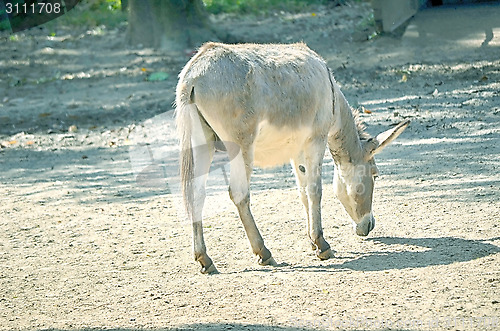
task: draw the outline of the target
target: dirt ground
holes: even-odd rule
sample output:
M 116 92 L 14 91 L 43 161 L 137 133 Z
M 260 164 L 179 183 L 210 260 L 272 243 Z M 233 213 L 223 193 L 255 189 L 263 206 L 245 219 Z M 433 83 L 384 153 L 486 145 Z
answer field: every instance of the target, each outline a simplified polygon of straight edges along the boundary
M 225 16 L 216 19 L 241 41 L 266 42 L 304 41 L 327 60 L 351 105 L 363 110 L 362 116 L 373 135 L 403 119 L 411 119 L 411 125 L 401 137 L 376 158 L 382 175 L 377 182 L 373 206 L 378 225 L 365 240 L 356 236 L 346 213 L 332 194 L 332 159 L 325 158 L 324 175 L 323 216 L 325 236 L 335 251 L 335 259 L 318 261 L 306 240 L 304 214 L 288 165 L 271 171 L 255 170 L 252 194 L 253 213 L 266 242 L 280 267 L 260 267 L 252 253 L 236 212 L 219 177 L 214 175 L 204 226 L 208 250 L 221 274 L 210 276 L 200 274 L 191 254 L 191 227 L 180 214 L 178 192 L 174 176 L 176 143 L 172 118 L 176 76 L 189 56 L 128 46 L 124 42 L 125 25 L 115 29 L 39 29 L 0 38 L 0 330 L 78 330 L 82 329 L 155 330 L 285 330 L 348 329 L 445 330 L 500 329 L 500 126 L 500 5 L 432 9 L 421 11 L 399 35 L 370 38 L 369 8 L 365 3 L 332 8 L 324 7 L 301 14 L 277 13 L 266 18 Z M 159 71 L 169 74 L 168 79 L 155 82 L 144 79 Z

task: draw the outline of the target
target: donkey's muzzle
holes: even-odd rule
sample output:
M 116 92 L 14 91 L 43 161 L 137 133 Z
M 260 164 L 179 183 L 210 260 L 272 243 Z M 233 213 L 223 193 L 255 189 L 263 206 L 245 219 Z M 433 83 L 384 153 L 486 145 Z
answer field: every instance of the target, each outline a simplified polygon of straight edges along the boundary
M 370 213 L 362 218 L 362 219 L 356 226 L 356 234 L 360 236 L 367 236 L 371 230 L 375 227 L 375 220 L 372 214 Z

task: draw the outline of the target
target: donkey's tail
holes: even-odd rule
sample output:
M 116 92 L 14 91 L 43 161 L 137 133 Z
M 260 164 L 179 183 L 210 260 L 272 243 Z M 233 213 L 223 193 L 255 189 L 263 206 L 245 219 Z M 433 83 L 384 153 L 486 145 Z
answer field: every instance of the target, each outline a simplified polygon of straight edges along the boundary
M 180 138 L 180 172 L 181 188 L 187 215 L 191 220 L 193 212 L 192 208 L 194 197 L 193 189 L 194 173 L 194 168 L 192 142 L 191 139 L 193 131 L 192 114 L 196 110 L 196 106 L 190 99 L 191 92 L 185 93 L 187 91 L 179 91 L 179 85 L 176 100 L 176 123 L 178 134 Z

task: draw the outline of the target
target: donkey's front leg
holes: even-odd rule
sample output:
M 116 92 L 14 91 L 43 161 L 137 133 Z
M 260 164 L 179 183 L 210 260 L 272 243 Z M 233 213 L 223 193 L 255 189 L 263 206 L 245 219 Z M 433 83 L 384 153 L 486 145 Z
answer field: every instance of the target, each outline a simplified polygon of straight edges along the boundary
M 291 163 L 295 174 L 300 198 L 305 208 L 307 224 L 306 228 L 308 237 L 310 240 L 311 246 L 313 250 L 317 249 L 316 245 L 313 240 L 310 232 L 311 226 L 311 221 L 309 215 L 309 205 L 307 191 L 307 179 L 305 165 L 304 167 L 305 161 L 302 156 L 298 158 L 293 159 Z
M 321 221 L 321 203 L 322 191 L 321 170 L 323 153 L 317 153 L 316 155 L 312 155 L 306 159 L 307 190 L 309 211 L 309 230 L 310 238 L 317 247 L 316 254 L 320 259 L 325 260 L 333 257 L 333 253 L 331 250 L 330 246 L 323 237 L 323 231 Z
M 333 253 L 331 250 L 330 246 L 326 241 L 323 236 L 323 231 L 321 221 L 321 210 L 320 210 L 322 190 L 321 179 L 320 175 L 315 178 L 310 180 L 308 184 L 309 209 L 310 226 L 309 232 L 312 240 L 317 247 L 316 254 L 320 259 L 325 260 L 333 257 Z
M 259 257 L 259 264 L 264 265 L 277 265 L 269 250 L 265 246 L 264 241 L 256 225 L 250 209 L 250 193 L 249 188 L 250 176 L 252 169 L 250 158 L 247 152 L 242 149 L 230 162 L 230 184 L 229 193 L 231 199 L 238 209 L 239 215 L 244 227 L 252 248 L 253 253 Z

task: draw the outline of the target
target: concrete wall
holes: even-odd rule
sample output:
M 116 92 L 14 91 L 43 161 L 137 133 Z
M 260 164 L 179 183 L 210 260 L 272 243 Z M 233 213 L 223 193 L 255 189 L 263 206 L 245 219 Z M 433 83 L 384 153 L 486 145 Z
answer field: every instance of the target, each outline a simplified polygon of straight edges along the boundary
M 419 0 L 372 0 L 372 4 L 374 11 L 374 17 L 377 30 L 387 32 L 392 32 L 416 13 L 421 5 Z
M 497 0 L 442 0 L 443 4 L 443 5 L 462 4 L 478 3 L 491 2 L 500 2 Z
M 437 5 L 454 5 L 487 2 L 500 2 L 500 0 L 372 0 L 372 5 L 374 12 L 375 23 L 378 31 L 383 32 L 392 32 L 402 24 L 415 15 L 420 8 L 436 6 Z

